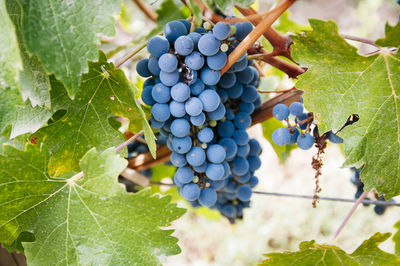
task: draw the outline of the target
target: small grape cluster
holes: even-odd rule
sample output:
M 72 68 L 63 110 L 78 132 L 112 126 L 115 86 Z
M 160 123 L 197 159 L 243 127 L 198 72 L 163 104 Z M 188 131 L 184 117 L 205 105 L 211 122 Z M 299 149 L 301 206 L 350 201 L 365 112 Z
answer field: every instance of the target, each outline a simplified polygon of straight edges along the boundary
M 137 72 L 144 77 L 150 77 L 143 84 L 142 101 L 151 107 L 150 125 L 159 130 L 160 134 L 167 137 L 167 145 L 172 152 L 171 163 L 178 168 L 174 176 L 174 183 L 179 186 L 180 194 L 195 206 L 205 206 L 217 209 L 229 219 L 241 218 L 243 208 L 248 207 L 253 187 L 259 182 L 253 173 L 262 165 L 259 156 L 262 148 L 256 139 L 249 139 L 246 129 L 251 125 L 252 120 L 250 115 L 261 105 L 261 100 L 256 88 L 259 84 L 259 74 L 252 61 L 247 59 L 247 53 L 243 54 L 229 69 L 224 75 L 220 76 L 220 71 L 226 64 L 228 56 L 233 50 L 252 30 L 252 25 L 248 22 L 238 23 L 234 26 L 220 21 L 213 27 L 207 22 L 190 33 L 191 24 L 185 20 L 167 22 L 164 28 L 163 36 L 155 36 L 149 40 L 147 48 L 152 57 L 138 61 Z
M 360 178 L 361 170 L 354 167 L 351 168 L 352 174 L 350 178 L 350 180 L 357 188 L 357 192 L 356 190 L 355 197 L 356 199 L 360 197 L 364 191 L 364 185 Z M 387 206 L 380 205 L 376 205 L 374 208 L 374 212 L 379 215 L 383 215 L 386 210 Z M 385 197 L 383 195 L 379 197 L 379 200 L 384 201 L 385 201 Z M 394 199 L 390 199 L 391 202 L 394 202 Z M 369 204 L 367 204 L 363 206 L 367 206 Z M 366 197 L 365 199 L 370 199 Z

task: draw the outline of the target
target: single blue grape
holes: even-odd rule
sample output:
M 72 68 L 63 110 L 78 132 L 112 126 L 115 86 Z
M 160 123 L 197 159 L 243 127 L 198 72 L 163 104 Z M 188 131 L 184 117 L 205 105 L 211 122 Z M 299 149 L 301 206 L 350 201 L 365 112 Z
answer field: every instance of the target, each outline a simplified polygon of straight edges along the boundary
M 248 161 L 244 158 L 240 157 L 237 157 L 233 160 L 232 165 L 232 173 L 235 175 L 240 176 L 246 174 L 249 170 L 249 165 Z
M 232 137 L 235 130 L 234 124 L 230 121 L 225 121 L 221 123 L 218 126 L 217 130 L 220 137 L 223 138 Z
M 227 92 L 230 98 L 233 99 L 237 99 L 242 95 L 243 91 L 243 86 L 240 82 L 236 82 L 233 86 L 227 89 Z
M 246 145 L 238 145 L 238 149 L 237 154 L 238 157 L 247 157 L 250 151 L 250 145 L 248 144 L 244 144 Z
M 290 111 L 288 107 L 286 105 L 282 104 L 278 104 L 274 106 L 273 111 L 273 115 L 276 119 L 281 121 L 287 119 L 289 115 Z
M 275 130 L 274 131 L 272 135 L 272 139 L 274 143 L 280 146 L 283 146 L 290 143 L 291 135 L 288 129 L 286 128 L 279 128 Z
M 212 144 L 214 145 L 210 145 L 207 149 L 207 159 L 211 162 L 217 164 L 221 163 L 225 160 L 226 154 L 224 147 L 218 144 Z
M 185 64 L 190 68 L 194 70 L 199 70 L 203 67 L 204 63 L 204 56 L 200 53 L 196 51 L 194 51 L 189 55 L 185 57 Z
M 169 42 L 174 42 L 179 36 L 186 35 L 188 32 L 185 25 L 182 22 L 178 21 L 171 21 L 164 26 L 164 30 L 163 31 L 164 35 Z
M 194 49 L 194 45 L 193 41 L 190 37 L 186 36 L 181 36 L 177 38 L 174 44 L 175 51 L 180 55 L 185 56 L 189 55 L 193 50 Z
M 244 112 L 238 112 L 235 117 L 234 120 L 234 125 L 239 129 L 245 129 L 249 127 L 250 127 L 252 120 L 249 114 Z
M 257 177 L 256 176 L 252 176 L 249 181 L 249 183 L 252 188 L 256 186 L 257 185 L 259 181 Z
M 223 178 L 225 179 L 226 178 L 230 175 L 230 167 L 227 161 L 223 161 L 221 164 L 223 165 L 224 169 L 224 174 Z
M 303 105 L 299 102 L 293 102 L 289 107 L 290 113 L 295 116 L 300 116 L 303 112 Z
M 245 69 L 241 71 L 236 73 L 237 79 L 239 81 L 244 84 L 248 84 L 253 80 L 254 74 L 251 68 L 250 67 L 246 67 Z
M 242 101 L 247 102 L 245 103 L 250 103 L 254 102 L 257 98 L 259 94 L 258 93 L 257 89 L 253 86 L 251 85 L 247 85 L 244 89 L 242 94 L 241 97 Z
M 148 41 L 147 48 L 150 54 L 154 57 L 160 57 L 162 54 L 167 53 L 170 47 L 169 41 L 163 36 L 154 36 Z
M 226 89 L 232 87 L 234 85 L 235 85 L 237 79 L 235 73 L 230 73 L 228 72 L 222 75 L 218 84 L 222 87 Z
M 207 30 L 205 28 L 201 27 L 196 27 L 195 30 L 196 33 L 201 33 L 199 34 L 203 33 L 207 33 Z
M 171 154 L 170 160 L 173 165 L 177 167 L 181 167 L 185 166 L 187 162 L 186 159 L 185 155 L 177 153 L 174 150 Z
M 260 144 L 256 139 L 252 138 L 253 139 L 250 139 L 248 144 L 250 145 L 250 150 L 249 154 L 255 156 L 259 155 L 261 153 L 262 149 Z
M 207 163 L 206 162 L 201 165 L 199 166 L 193 166 L 194 171 L 198 173 L 205 173 L 207 167 Z
M 215 70 L 221 70 L 225 65 L 227 61 L 227 56 L 225 52 L 220 51 L 215 54 L 215 55 L 207 57 L 207 64 L 210 69 Z
M 206 117 L 204 113 L 202 112 L 201 111 L 200 115 L 195 116 L 191 116 L 190 118 L 190 122 L 195 126 L 201 126 L 205 123 Z
M 233 137 L 234 141 L 239 145 L 244 145 L 248 143 L 249 139 L 249 137 L 247 133 L 244 129 L 238 129 L 234 132 Z
M 217 200 L 217 193 L 211 188 L 206 188 L 208 189 L 203 189 L 200 194 L 199 201 L 202 206 L 210 207 L 214 205 L 216 205 L 215 204 Z
M 228 101 L 228 96 L 227 92 L 223 89 L 217 89 L 217 93 L 219 96 L 222 103 L 226 103 L 227 99 Z
M 158 103 L 167 103 L 170 99 L 170 88 L 166 86 L 161 83 L 158 83 L 153 87 L 152 92 L 152 98 Z
M 203 106 L 203 110 L 207 112 L 211 112 L 216 110 L 221 102 L 220 99 L 220 98 L 216 91 L 208 89 L 204 90 L 198 97 L 201 101 Z
M 253 102 L 255 109 L 259 108 L 260 106 L 261 108 L 262 102 L 260 96 L 258 96 L 256 100 Z
M 235 62 L 229 69 L 227 72 L 238 72 L 244 70 L 248 65 L 248 61 L 246 57 L 243 60 Z
M 224 206 L 221 211 L 223 215 L 229 218 L 235 218 L 236 216 L 236 210 L 235 206 L 232 205 L 232 204 L 228 204 Z
M 304 150 L 310 149 L 313 146 L 314 142 L 314 138 L 309 134 L 300 134 L 298 137 L 298 141 L 297 143 L 299 148 L 300 148 Z
M 160 73 L 160 80 L 164 85 L 168 86 L 172 86 L 176 84 L 179 80 L 180 76 L 178 71 L 176 70 L 170 73 L 162 71 Z
M 188 121 L 186 119 L 182 118 L 178 118 L 173 121 L 171 125 L 171 133 L 176 137 L 184 137 L 188 135 L 190 131 L 190 125 Z
M 191 22 L 185 19 L 179 19 L 179 22 L 183 23 L 185 26 L 188 33 L 190 32 L 191 24 Z
M 190 165 L 195 166 L 201 166 L 204 162 L 205 164 L 206 156 L 206 155 L 203 149 L 199 147 L 192 147 L 190 151 L 186 154 L 186 160 Z
M 155 85 L 155 79 L 153 78 L 149 78 L 145 80 L 142 86 L 144 88 L 148 86 L 152 86 Z
M 243 40 L 253 29 L 253 27 L 251 23 L 249 22 L 240 22 L 242 23 L 237 23 L 235 24 L 236 30 L 234 35 L 235 35 L 238 40 Z
M 299 124 L 300 129 L 304 130 L 307 128 L 307 124 L 305 121 L 304 123 L 300 125 L 301 122 L 307 119 L 308 119 L 308 114 L 306 113 L 302 113 L 302 114 L 297 117 L 296 116 L 295 122 Z
M 252 190 L 250 186 L 246 185 L 243 185 L 239 187 L 237 191 L 237 195 L 239 199 L 239 200 L 244 201 L 249 201 L 251 197 L 252 193 Z
M 235 141 L 231 138 L 223 138 L 217 143 L 219 144 L 224 147 L 224 148 L 226 152 L 226 160 L 230 161 L 231 160 L 236 156 L 237 152 L 237 145 Z
M 232 110 L 233 109 L 228 108 L 227 110 L 226 108 L 226 119 L 229 120 L 233 120 L 235 116 Z
M 186 115 L 185 104 L 181 102 L 174 101 L 171 101 L 169 105 L 171 115 L 178 118 L 182 117 Z
M 253 103 L 250 103 L 240 102 L 239 106 L 239 110 L 242 112 L 244 112 L 248 114 L 252 114 L 254 112 L 255 108 L 255 107 Z
M 251 66 L 247 67 L 250 69 L 251 69 L 251 70 L 253 74 L 253 78 L 251 82 L 250 83 L 250 84 L 254 84 L 253 85 L 259 81 L 259 73 L 258 71 L 255 67 Z
M 208 113 L 208 117 L 210 120 L 214 120 L 217 121 L 222 119 L 223 118 L 224 118 L 226 111 L 225 107 L 221 102 L 218 107 L 215 111 L 209 112 Z
M 297 141 L 298 137 L 300 133 L 298 129 L 296 128 L 294 128 L 294 133 L 290 132 L 291 136 L 290 140 L 288 144 L 295 144 Z
M 211 142 L 214 137 L 214 134 L 211 128 L 205 127 L 199 131 L 197 136 L 198 136 L 199 141 L 203 143 L 207 143 Z
M 343 143 L 344 140 L 340 137 L 335 134 L 331 131 L 329 131 L 328 134 L 328 139 L 333 143 L 338 144 Z
M 200 73 L 200 78 L 203 82 L 204 84 L 212 86 L 212 85 L 216 85 L 220 79 L 220 72 L 218 71 L 213 70 L 207 67 L 204 67 Z
M 150 85 L 150 86 L 143 87 L 143 88 L 142 92 L 141 97 L 144 103 L 148 105 L 152 105 L 156 103 L 152 97 L 152 92 L 153 86 Z
M 164 122 L 169 119 L 170 115 L 169 105 L 167 104 L 156 103 L 152 106 L 151 110 L 152 116 L 153 114 L 154 119 L 160 122 Z
M 190 87 L 184 83 L 182 82 L 180 82 L 171 87 L 171 98 L 178 102 L 183 102 L 187 100 L 190 96 Z
M 159 66 L 162 71 L 170 73 L 176 70 L 178 65 L 178 61 L 175 55 L 174 55 L 170 53 L 165 53 L 159 58 L 158 62 Z
M 188 152 L 191 149 L 192 145 L 192 139 L 188 136 L 181 138 L 174 137 L 172 141 L 172 147 L 174 151 L 180 154 L 184 154 Z
M 217 180 L 219 181 L 210 180 L 209 183 L 210 183 L 210 187 L 214 189 L 214 190 L 218 190 L 223 188 L 224 186 L 224 180 Z
M 204 92 L 205 87 L 204 83 L 199 79 L 197 79 L 197 80 L 194 84 L 190 85 L 191 94 L 196 95 L 194 96 L 198 96 L 203 90 Z
M 249 165 L 249 167 L 250 171 L 254 172 L 255 171 L 261 167 L 261 161 L 259 157 L 257 156 L 250 156 L 247 158 Z
M 241 176 L 236 176 L 234 177 L 236 181 L 243 184 L 249 182 L 249 181 L 252 176 L 250 172 L 247 172 L 247 173 Z
M 224 168 L 222 164 L 220 164 L 208 163 L 207 166 L 206 172 L 206 176 L 210 179 L 216 181 L 214 180 L 219 180 L 223 179 L 224 173 Z
M 160 122 L 154 119 L 154 117 L 151 117 L 149 121 L 150 121 L 150 124 L 152 128 L 156 129 L 160 129 L 164 124 L 164 122 Z
M 190 115 L 191 116 L 195 116 L 200 115 L 203 110 L 203 106 L 201 101 L 199 98 L 195 97 L 190 97 L 185 103 L 185 107 L 186 113 Z
M 139 61 L 136 66 L 136 70 L 139 75 L 143 77 L 150 77 L 152 75 L 148 68 L 148 65 L 149 59 L 143 59 Z
M 150 57 L 148 63 L 148 69 L 151 74 L 157 76 L 160 74 L 161 69 L 159 67 L 158 62 L 158 58 L 154 57 Z
M 198 44 L 199 39 L 201 38 L 201 34 L 200 34 L 197 32 L 192 32 L 187 35 L 187 36 L 192 39 L 192 40 L 194 44 L 194 50 L 197 50 Z
M 220 45 L 220 41 L 215 38 L 212 34 L 207 33 L 200 37 L 198 44 L 198 48 L 201 53 L 206 56 L 210 56 L 214 55 L 219 51 Z
M 198 199 L 200 195 L 200 190 L 197 184 L 191 183 L 186 185 L 185 185 L 182 187 L 181 194 L 183 197 L 189 201 L 193 201 Z
M 179 167 L 175 173 L 174 177 L 181 183 L 184 184 L 190 183 L 193 179 L 194 178 L 194 174 L 193 170 L 189 167 L 187 166 L 183 166 L 185 167 Z
M 227 23 L 223 22 L 220 22 L 216 23 L 213 29 L 213 34 L 215 38 L 222 41 L 223 40 L 227 39 L 231 32 L 231 26 Z

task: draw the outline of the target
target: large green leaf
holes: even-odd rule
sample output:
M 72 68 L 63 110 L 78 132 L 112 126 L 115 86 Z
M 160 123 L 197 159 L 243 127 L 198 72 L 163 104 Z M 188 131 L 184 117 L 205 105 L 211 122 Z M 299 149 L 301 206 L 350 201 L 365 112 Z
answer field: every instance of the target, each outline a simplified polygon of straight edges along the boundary
M 34 242 L 23 242 L 24 251 L 29 265 L 150 265 L 159 264 L 159 259 L 166 255 L 176 254 L 180 252 L 176 239 L 170 236 L 173 230 L 161 230 L 160 227 L 169 226 L 172 221 L 180 217 L 185 211 L 170 203 L 169 197 L 151 196 L 149 189 L 135 194 L 125 192 L 125 188 L 117 182 L 118 174 L 127 166 L 127 161 L 115 154 L 114 149 L 109 149 L 100 154 L 93 148 L 83 158 L 80 163 L 84 176 L 68 174 L 69 179 L 53 178 L 49 173 L 47 167 L 51 155 L 46 150 L 29 144 L 24 152 L 6 145 L 0 158 L 0 241 L 10 245 L 18 246 L 14 241 L 22 232 L 32 232 L 36 238 Z
M 41 60 L 44 64 L 48 72 L 54 73 L 57 78 L 64 83 L 67 89 L 69 96 L 74 97 L 79 87 L 82 72 L 87 72 L 88 68 L 87 62 L 90 60 L 96 60 L 98 55 L 99 34 L 110 36 L 114 35 L 114 20 L 111 16 L 119 13 L 120 9 L 120 0 L 73 0 L 67 1 L 37 0 L 33 1 L 27 0 L 21 0 L 24 15 L 23 20 L 23 27 L 25 38 L 29 51 L 34 54 L 38 55 Z
M 279 266 L 286 265 L 338 265 L 349 266 L 380 265 L 384 266 L 389 265 L 400 265 L 400 258 L 379 249 L 377 246 L 390 237 L 390 233 L 383 234 L 381 233 L 376 233 L 369 239 L 363 242 L 353 253 L 349 254 L 335 246 L 324 244 L 316 244 L 315 241 L 305 241 L 300 244 L 300 250 L 295 252 L 271 253 L 264 255 L 268 257 L 268 259 L 264 261 L 262 265 L 275 265 Z
M 295 87 L 305 91 L 304 97 L 305 107 L 309 110 L 313 111 L 321 132 L 325 132 L 331 129 L 336 130 L 342 127 L 351 114 L 357 114 L 361 117 L 358 122 L 345 128 L 339 135 L 344 138 L 345 153 L 347 157 L 346 164 L 358 167 L 364 166 L 361 177 L 367 191 L 375 187 L 380 194 L 387 194 L 387 199 L 400 194 L 400 112 L 399 108 L 400 82 L 400 55 L 396 49 L 382 48 L 379 54 L 367 57 L 358 55 L 356 48 L 348 44 L 338 33 L 338 29 L 334 22 L 326 22 L 315 20 L 309 20 L 313 30 L 294 37 L 293 55 L 296 61 L 308 67 L 308 71 L 300 77 Z M 400 46 L 400 35 L 388 32 L 389 36 L 380 43 L 395 46 Z
M 9 87 L 18 87 L 19 72 L 22 68 L 22 64 L 20 55 L 16 36 L 14 27 L 7 13 L 6 5 L 4 0 L 0 0 L 0 90 Z
M 137 132 L 145 127 L 147 133 L 146 135 L 148 143 L 154 142 L 154 136 L 140 107 L 135 98 L 135 93 L 131 85 L 125 76 L 123 71 L 115 68 L 112 63 L 107 63 L 105 56 L 101 52 L 99 62 L 89 62 L 89 72 L 83 75 L 80 89 L 76 96 L 76 100 L 70 100 L 67 96 L 64 88 L 62 84 L 56 80 L 51 81 L 52 90 L 51 92 L 52 104 L 54 109 L 67 109 L 66 115 L 59 120 L 36 132 L 32 137 L 37 139 L 38 142 L 44 142 L 49 148 L 53 155 L 50 165 L 50 172 L 56 171 L 63 173 L 79 169 L 78 163 L 80 159 L 87 151 L 93 147 L 103 150 L 112 146 L 116 146 L 122 143 L 125 139 L 123 134 L 112 128 L 108 121 L 109 118 L 116 115 L 127 117 L 130 121 L 129 129 L 133 132 Z
M 0 89 L 0 134 L 5 130 L 7 126 L 13 123 L 16 119 L 18 110 L 20 106 L 24 105 L 22 98 L 18 89 L 10 87 L 9 87 L 5 89 Z

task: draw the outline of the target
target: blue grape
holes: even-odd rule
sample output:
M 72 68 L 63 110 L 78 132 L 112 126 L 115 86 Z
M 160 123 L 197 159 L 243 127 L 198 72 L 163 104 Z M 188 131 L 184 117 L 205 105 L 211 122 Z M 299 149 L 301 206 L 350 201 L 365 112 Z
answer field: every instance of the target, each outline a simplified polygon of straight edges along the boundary
M 145 80 L 142 86 L 144 88 L 148 86 L 152 86 L 155 85 L 155 79 L 153 78 L 149 78 Z
M 169 105 L 171 115 L 178 118 L 183 117 L 186 115 L 185 104 L 181 102 L 179 102 L 172 100 Z
M 237 152 L 237 145 L 235 141 L 231 138 L 223 138 L 217 143 L 219 144 L 224 147 L 224 148 L 226 152 L 226 158 L 228 161 L 232 159 L 236 156 Z
M 148 65 L 149 59 L 143 59 L 139 61 L 136 66 L 136 70 L 139 75 L 143 77 L 150 77 L 152 75 L 148 68 Z
M 199 199 L 199 203 L 203 206 L 209 207 L 214 206 L 217 200 L 217 193 L 212 188 L 202 189 L 201 191 Z
M 241 83 L 237 82 L 233 85 L 233 86 L 227 89 L 228 94 L 231 99 L 237 99 L 242 95 L 243 91 L 243 85 Z
M 279 128 L 275 130 L 272 135 L 272 139 L 274 143 L 280 146 L 283 146 L 289 143 L 291 138 L 291 135 L 288 129 L 286 128 Z
M 224 174 L 224 168 L 222 164 L 209 163 L 208 165 L 207 163 L 206 175 L 208 178 L 215 181 L 216 180 L 220 180 L 223 178 Z
M 207 30 L 202 27 L 196 27 L 195 30 L 196 33 L 201 33 L 199 34 L 203 33 L 207 33 Z
M 202 111 L 199 115 L 195 116 L 191 116 L 190 118 L 190 122 L 195 126 L 201 126 L 205 123 L 206 117 L 204 113 Z
M 194 70 L 199 70 L 203 67 L 204 63 L 204 58 L 202 54 L 196 51 L 194 51 L 189 55 L 185 57 L 185 64 L 190 68 Z
M 235 74 L 228 72 L 221 76 L 219 83 L 220 86 L 226 89 L 231 87 L 235 85 L 237 79 Z
M 198 97 L 201 101 L 203 106 L 203 110 L 207 112 L 211 112 L 216 110 L 221 102 L 220 99 L 220 98 L 216 91 L 208 89 L 204 90 Z
M 212 144 L 214 145 L 210 145 L 207 149 L 207 159 L 211 162 L 217 164 L 221 163 L 225 160 L 226 154 L 224 147 L 218 144 Z
M 234 124 L 230 121 L 225 121 L 221 123 L 220 123 L 217 128 L 219 136 L 223 138 L 232 137 L 235 130 Z
M 218 190 L 224 187 L 224 180 L 219 180 L 215 181 L 211 180 L 208 182 L 210 183 L 210 187 L 214 189 L 214 190 Z
M 291 136 L 290 140 L 288 144 L 295 144 L 297 141 L 298 137 L 300 133 L 298 129 L 296 128 L 294 128 L 294 133 L 290 132 Z
M 262 102 L 260 97 L 256 97 L 258 98 L 253 102 L 255 109 L 259 108 L 260 106 L 261 108 Z
M 164 124 L 163 122 L 160 122 L 154 119 L 154 117 L 151 117 L 150 119 L 150 123 L 151 127 L 156 129 L 160 129 Z
M 232 173 L 235 175 L 240 176 L 246 174 L 249 170 L 249 164 L 247 160 L 241 157 L 237 157 L 233 160 L 232 164 L 233 168 L 232 169 Z
M 180 76 L 178 71 L 176 69 L 175 71 L 168 73 L 170 72 L 166 72 L 162 71 L 160 73 L 160 80 L 164 85 L 168 86 L 172 86 L 178 83 Z
M 253 80 L 254 74 L 251 68 L 250 67 L 246 67 L 245 69 L 241 71 L 236 73 L 237 79 L 239 81 L 244 84 L 248 84 Z
M 298 116 L 295 120 L 295 122 L 299 124 L 303 121 L 307 119 L 308 119 L 308 114 L 306 113 L 302 113 L 302 114 Z M 307 123 L 302 123 L 304 124 L 299 125 L 300 129 L 305 130 L 307 127 Z
M 156 103 L 152 97 L 152 92 L 153 86 L 146 86 L 145 88 L 144 86 L 142 92 L 141 97 L 144 103 L 148 105 L 152 105 Z
M 171 125 L 171 133 L 176 137 L 184 137 L 188 135 L 190 131 L 190 126 L 189 122 L 185 119 L 181 118 L 178 118 L 173 121 Z
M 175 55 L 169 53 L 165 53 L 159 58 L 158 62 L 159 66 L 162 71 L 170 73 L 176 70 L 178 65 L 178 61 Z
M 255 171 L 261 167 L 261 161 L 259 157 L 257 156 L 250 156 L 247 158 L 249 165 L 249 167 L 250 171 L 254 172 Z
M 228 24 L 224 22 L 219 22 L 217 23 L 216 23 L 213 29 L 213 34 L 215 38 L 222 41 L 223 40 L 227 39 L 229 35 L 231 32 L 231 26 Z
M 252 120 L 249 114 L 244 112 L 238 112 L 235 117 L 234 120 L 234 125 L 239 129 L 245 129 L 249 127 L 250 127 Z
M 248 114 L 252 114 L 254 112 L 255 108 L 255 107 L 253 103 L 250 103 L 240 102 L 239 106 L 239 110 L 242 112 L 244 112 Z
M 199 147 L 192 147 L 190 151 L 186 154 L 186 160 L 190 165 L 195 166 L 200 166 L 205 163 L 206 157 L 205 153 L 203 149 Z
M 186 113 L 190 115 L 191 116 L 195 116 L 200 115 L 203 110 L 203 106 L 201 101 L 199 98 L 195 97 L 190 97 L 185 103 L 185 107 Z
M 181 193 L 182 196 L 189 201 L 193 201 L 198 199 L 200 195 L 200 191 L 199 187 L 195 184 L 191 183 L 191 184 L 184 185 L 182 188 Z
M 170 47 L 169 41 L 163 36 L 154 36 L 149 40 L 147 44 L 147 48 L 150 54 L 154 57 L 160 57 L 162 54 L 167 53 Z
M 166 86 L 161 83 L 158 83 L 153 87 L 152 92 L 152 98 L 158 103 L 167 103 L 170 99 L 170 88 Z
M 228 204 L 224 206 L 221 211 L 223 215 L 225 215 L 227 217 L 231 218 L 235 218 L 236 216 L 236 209 L 233 205 L 229 204 Z
M 309 134 L 300 134 L 298 137 L 298 141 L 297 143 L 299 148 L 300 148 L 304 150 L 310 149 L 313 146 L 314 142 L 314 138 Z
M 258 70 L 254 67 L 252 66 L 247 67 L 250 69 L 251 69 L 251 70 L 253 74 L 253 78 L 251 82 L 250 83 L 254 85 L 255 83 L 259 82 L 259 74 Z
M 217 92 L 220 98 L 222 103 L 225 103 L 228 99 L 228 95 L 226 91 L 222 89 L 217 89 Z
M 253 138 L 254 139 L 250 139 L 248 144 L 250 145 L 250 150 L 249 154 L 255 156 L 259 155 L 261 152 L 262 151 L 260 143 L 255 139 Z
M 247 173 L 241 176 L 237 176 L 236 175 L 235 180 L 238 182 L 243 184 L 249 182 L 249 181 L 252 176 L 250 173 L 251 172 L 247 172 Z
M 249 181 L 249 183 L 252 188 L 256 186 L 259 182 L 258 178 L 254 176 L 252 176 Z
M 331 131 L 329 131 L 328 134 L 328 139 L 333 143 L 338 144 L 343 143 L 343 139 L 335 134 Z
M 161 69 L 159 67 L 158 62 L 158 58 L 154 57 L 150 57 L 152 58 L 149 58 L 148 65 L 148 69 L 151 74 L 154 75 L 158 76 L 160 73 Z
M 220 72 L 218 71 L 213 70 L 207 67 L 204 67 L 200 73 L 200 78 L 203 82 L 204 84 L 212 86 L 212 85 L 216 85 L 220 79 Z
M 301 103 L 297 102 L 293 102 L 289 107 L 290 113 L 295 116 L 300 116 L 303 112 L 303 105 Z
M 226 178 L 230 175 L 230 167 L 227 161 L 224 160 L 222 163 L 222 164 L 224 168 L 224 174 L 223 178 L 225 179 Z
M 186 159 L 185 155 L 177 153 L 178 152 L 173 151 L 171 154 L 171 158 L 170 160 L 173 165 L 177 167 L 181 167 L 185 166 L 187 162 Z
M 239 145 L 244 145 L 248 143 L 249 139 L 249 137 L 247 133 L 244 129 L 239 129 L 234 132 L 233 137 L 234 141 Z
M 185 19 L 179 19 L 179 22 L 183 23 L 185 26 L 188 33 L 190 32 L 191 24 L 191 22 Z
M 215 70 L 221 70 L 225 65 L 227 61 L 227 56 L 225 52 L 220 51 L 215 54 L 215 55 L 207 57 L 207 64 L 210 69 Z
M 273 115 L 276 119 L 281 121 L 287 119 L 289 115 L 290 111 L 288 107 L 286 105 L 282 104 L 278 104 L 274 106 L 273 111 Z
M 208 116 L 210 120 L 214 120 L 217 121 L 222 119 L 225 115 L 226 110 L 224 105 L 221 103 L 220 103 L 217 109 L 214 111 L 208 113 Z
M 240 23 L 236 23 L 235 26 L 236 28 L 235 35 L 238 40 L 242 40 L 253 30 L 253 26 L 252 25 L 250 22 L 242 22 Z
M 168 41 L 173 42 L 180 36 L 185 35 L 188 33 L 188 32 L 185 25 L 182 22 L 178 21 L 171 21 L 164 26 L 164 31 L 163 29 L 164 35 Z
M 228 108 L 227 110 L 226 108 L 226 119 L 229 120 L 233 120 L 235 116 L 232 110 L 233 109 Z
M 201 36 L 202 35 L 197 32 L 192 32 L 187 35 L 187 36 L 192 39 L 192 40 L 194 44 L 194 48 L 196 51 L 198 44 L 198 42 L 201 37 Z
M 153 114 L 154 119 L 160 122 L 164 122 L 169 119 L 170 115 L 169 105 L 168 104 L 164 104 L 156 103 L 152 106 L 151 110 L 152 116 Z
M 207 163 L 203 163 L 202 165 L 198 166 L 193 166 L 194 171 L 196 171 L 198 173 L 205 173 L 207 167 Z
M 174 176 L 180 183 L 184 184 L 189 183 L 193 180 L 194 176 L 194 172 L 193 171 L 190 167 L 186 166 L 185 166 L 177 169 Z
M 238 149 L 237 154 L 238 157 L 244 157 L 248 156 L 249 152 L 250 152 L 250 148 L 249 144 L 244 144 L 246 145 L 238 145 Z
M 228 182 L 225 187 L 226 191 L 231 193 L 235 193 L 238 187 L 238 184 L 237 183 L 233 181 L 234 180 L 230 178 Z
M 184 83 L 180 82 L 171 87 L 171 98 L 178 102 L 183 102 L 187 100 L 190 96 L 190 87 Z
M 212 34 L 204 34 L 199 40 L 198 44 L 198 48 L 201 53 L 206 56 L 211 56 L 216 54 L 219 50 L 220 45 L 220 41 L 215 38 Z
M 190 86 L 191 93 L 196 96 L 197 96 L 202 92 L 204 91 L 205 87 L 204 83 L 199 79 L 196 82 Z
M 188 152 L 191 149 L 192 145 L 192 141 L 190 137 L 188 136 L 181 138 L 174 137 L 172 141 L 172 146 L 174 151 L 180 154 L 184 154 Z
M 250 186 L 246 185 L 243 185 L 239 187 L 237 191 L 238 198 L 242 201 L 249 201 L 251 197 L 252 193 L 252 190 Z
M 241 97 L 242 101 L 246 102 L 247 103 L 251 103 L 255 101 L 259 95 L 256 88 L 255 87 L 251 85 L 247 85 L 244 89 L 242 94 Z
M 193 41 L 190 37 L 186 36 L 181 36 L 177 38 L 174 44 L 175 51 L 180 55 L 185 56 L 189 55 L 193 50 L 194 49 L 194 45 Z
M 230 68 L 228 71 L 229 72 L 238 72 L 243 70 L 247 67 L 248 63 L 248 62 L 247 58 L 244 58 L 243 60 L 235 62 Z
M 207 143 L 211 142 L 214 137 L 214 134 L 211 128 L 206 127 L 202 129 L 198 132 L 198 137 L 199 141 L 203 143 Z

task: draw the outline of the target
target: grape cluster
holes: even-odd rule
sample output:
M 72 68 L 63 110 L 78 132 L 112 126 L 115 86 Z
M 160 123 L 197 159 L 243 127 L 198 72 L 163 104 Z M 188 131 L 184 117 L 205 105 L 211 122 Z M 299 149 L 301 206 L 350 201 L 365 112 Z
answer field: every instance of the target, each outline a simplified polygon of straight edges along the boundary
M 259 182 L 253 173 L 262 165 L 259 156 L 261 148 L 257 140 L 249 138 L 246 130 L 251 124 L 252 120 L 250 115 L 261 105 L 261 100 L 256 88 L 259 84 L 259 74 L 252 61 L 247 59 L 247 53 L 243 54 L 229 69 L 224 75 L 220 76 L 220 71 L 226 64 L 228 56 L 239 43 L 252 29 L 251 23 L 247 22 L 232 25 L 222 22 L 217 23 L 212 29 L 208 22 L 202 27 L 197 27 L 194 32 L 190 32 L 191 24 L 185 20 L 167 22 L 164 28 L 163 36 L 155 36 L 148 41 L 147 49 L 152 57 L 138 61 L 137 72 L 144 77 L 148 77 L 143 86 L 142 99 L 144 103 L 151 106 L 151 114 L 150 123 L 152 127 L 159 130 L 160 134 L 167 137 L 167 145 L 172 152 L 171 163 L 178 168 L 174 176 L 174 183 L 179 186 L 180 194 L 195 206 L 205 206 L 218 209 L 222 214 L 231 219 L 242 217 L 243 208 L 248 207 L 253 187 Z
M 361 169 L 357 169 L 354 167 L 351 168 L 352 174 L 350 180 L 357 188 L 357 190 L 355 194 L 355 199 L 359 198 L 364 191 L 364 185 L 361 180 L 360 176 L 361 172 Z M 374 212 L 379 215 L 383 215 L 386 210 L 387 206 L 380 205 L 376 205 L 374 208 Z M 385 201 L 385 197 L 383 195 L 379 197 L 379 200 L 384 201 Z M 391 202 L 394 202 L 394 199 L 390 199 Z M 366 197 L 365 199 L 370 199 Z M 366 205 L 364 204 L 364 206 L 368 206 Z

